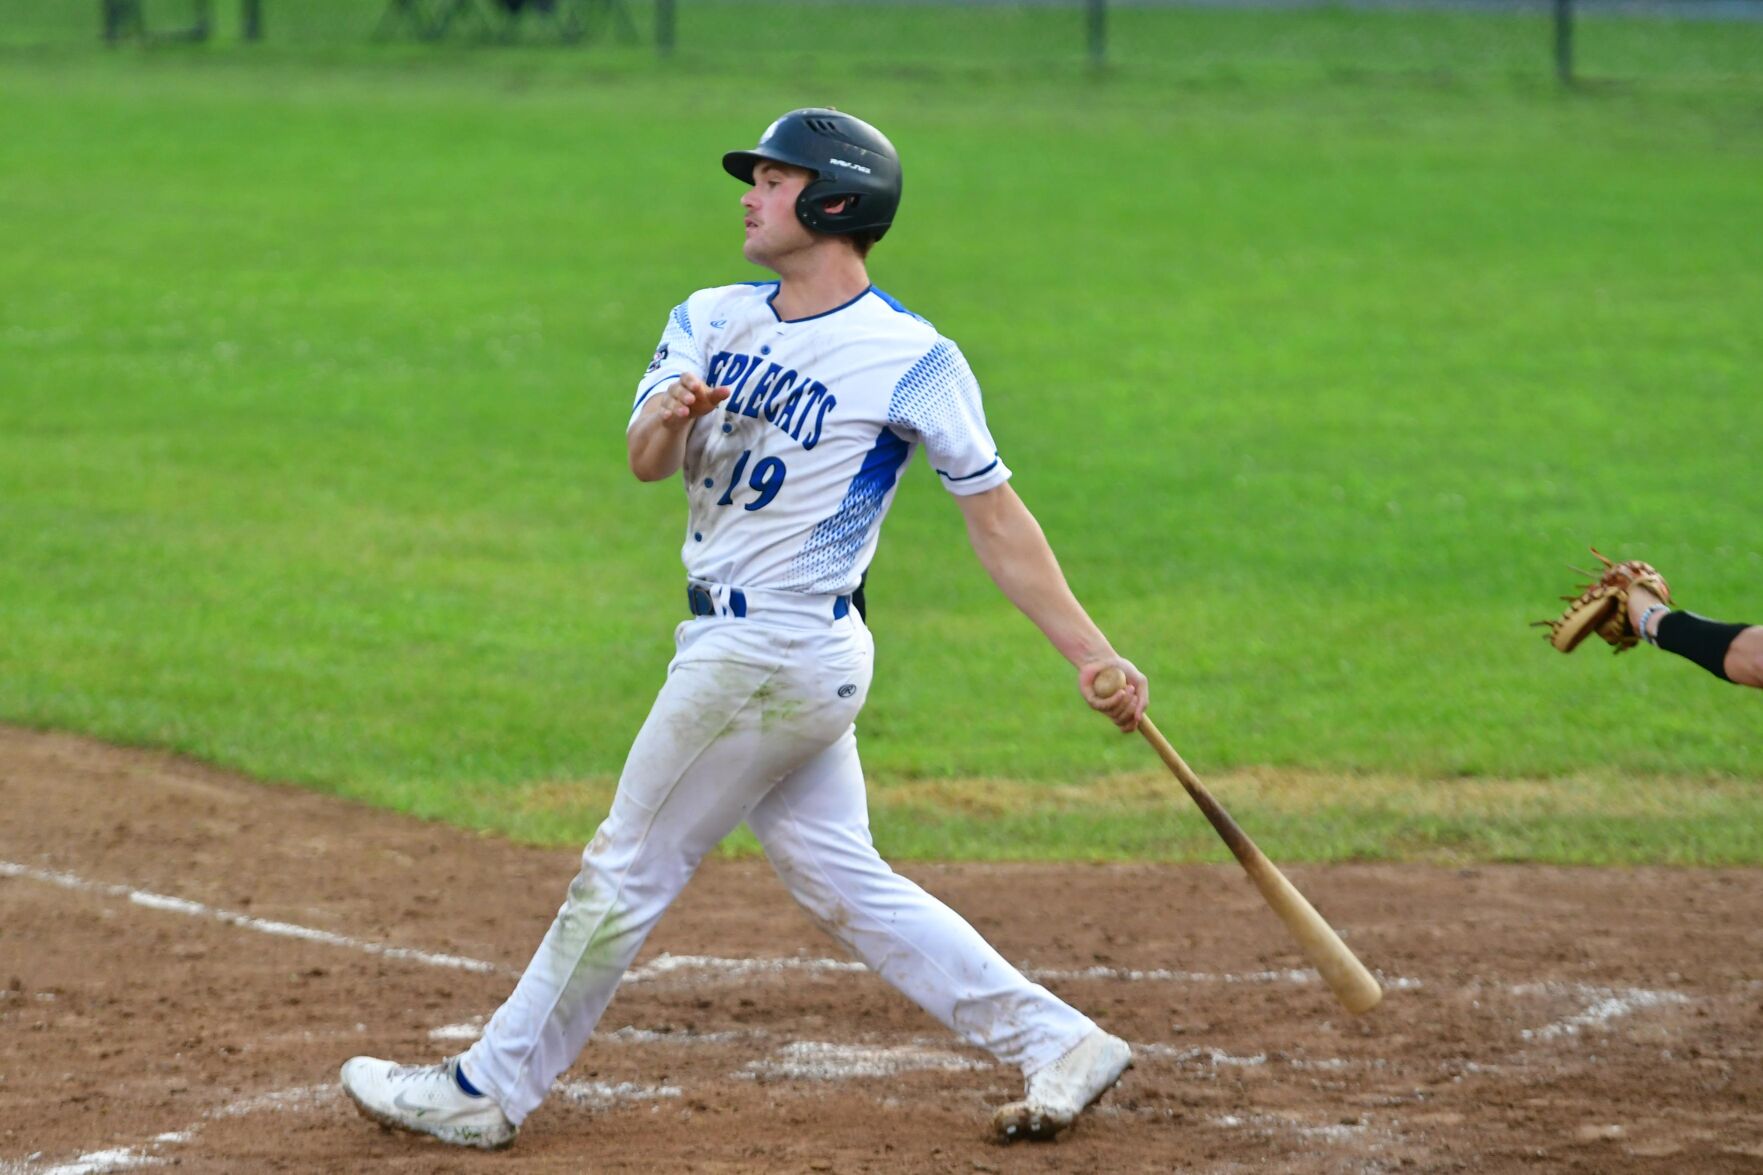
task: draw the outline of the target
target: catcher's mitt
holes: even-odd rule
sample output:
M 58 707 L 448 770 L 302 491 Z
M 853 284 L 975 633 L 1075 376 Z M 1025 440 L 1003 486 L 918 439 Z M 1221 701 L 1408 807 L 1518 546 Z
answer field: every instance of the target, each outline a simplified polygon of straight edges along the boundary
M 1613 562 L 1591 547 L 1592 552 L 1605 566 L 1601 574 L 1574 568 L 1583 574 L 1594 577 L 1577 596 L 1562 596 L 1568 605 L 1559 618 L 1535 622 L 1534 626 L 1546 626 L 1549 630 L 1548 639 L 1553 647 L 1569 654 L 1588 636 L 1595 633 L 1621 653 L 1641 642 L 1632 623 L 1627 606 L 1627 590 L 1636 585 L 1646 588 L 1668 605 L 1671 601 L 1669 588 L 1662 576 L 1649 564 L 1636 560 Z

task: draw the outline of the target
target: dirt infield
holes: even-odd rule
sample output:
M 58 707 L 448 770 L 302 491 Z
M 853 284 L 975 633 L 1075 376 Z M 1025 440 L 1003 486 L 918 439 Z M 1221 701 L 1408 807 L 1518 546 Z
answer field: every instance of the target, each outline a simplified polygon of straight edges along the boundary
M 1763 872 L 1389 867 L 1292 868 L 1289 873 L 1387 981 L 1385 1005 L 1360 1021 L 1339 1012 L 1235 866 L 910 866 L 903 869 L 964 913 L 1007 954 L 1137 1047 L 1138 1060 L 1115 1093 L 1062 1142 L 1004 1148 L 986 1139 L 984 1120 L 1021 1085 L 832 949 L 759 862 L 710 862 L 651 939 L 585 1055 L 505 1155 L 465 1153 L 385 1132 L 355 1116 L 335 1088 L 337 1064 L 358 1051 L 418 1061 L 457 1051 L 509 989 L 576 869 L 574 852 L 528 849 L 290 789 L 262 786 L 175 758 L 0 727 L 0 1172 L 95 1173 L 161 1164 L 202 1171 L 1105 1172 L 1134 1171 L 1763 1171 Z

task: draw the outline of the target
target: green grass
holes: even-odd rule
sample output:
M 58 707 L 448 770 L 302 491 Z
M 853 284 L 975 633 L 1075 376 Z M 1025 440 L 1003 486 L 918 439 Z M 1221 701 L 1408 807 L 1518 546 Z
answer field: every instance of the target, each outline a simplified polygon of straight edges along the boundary
M 993 428 L 1079 593 L 1118 645 L 1152 674 L 1159 723 L 1275 857 L 1762 862 L 1758 698 L 1662 653 L 1553 655 L 1525 622 L 1550 612 L 1586 542 L 1662 565 L 1689 606 L 1759 621 L 1763 337 L 1763 91 L 1733 63 L 1763 61 L 1752 28 L 1651 25 L 1647 80 L 1564 96 L 1508 68 L 1367 79 L 1291 49 L 1347 14 L 1169 13 L 1231 68 L 1171 76 L 1130 60 L 1110 79 L 1002 68 L 993 45 L 955 41 L 978 65 L 925 74 L 816 62 L 757 71 L 714 60 L 658 71 L 644 51 L 273 45 L 113 52 L 67 46 L 0 53 L 0 314 L 0 717 L 146 745 L 539 841 L 583 837 L 659 682 L 679 604 L 679 492 L 629 479 L 620 438 L 629 396 L 669 308 L 695 286 L 753 276 L 736 254 L 736 188 L 714 161 L 789 106 L 829 100 L 885 125 L 907 157 L 906 211 L 873 260 L 876 280 L 960 340 L 984 382 Z M 920 465 L 906 480 L 871 578 L 881 665 L 862 726 L 879 842 L 901 856 L 1218 857 L 1198 816 L 1151 785 L 1149 748 L 1111 734 L 1075 700 L 1065 666 L 997 595 L 966 550 L 957 512 Z

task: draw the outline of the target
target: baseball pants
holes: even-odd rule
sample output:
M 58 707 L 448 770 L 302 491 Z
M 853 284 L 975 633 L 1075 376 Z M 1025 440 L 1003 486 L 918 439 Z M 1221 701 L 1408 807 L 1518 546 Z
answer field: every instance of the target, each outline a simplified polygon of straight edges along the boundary
M 967 1042 L 1030 1074 L 1060 1056 L 1095 1028 L 1090 1020 L 1017 971 L 956 913 L 884 863 L 873 846 L 853 723 L 867 695 L 873 664 L 872 636 L 854 613 L 830 620 L 830 606 L 742 618 L 708 616 L 680 624 L 666 682 L 630 751 L 608 816 L 583 854 L 582 870 L 517 986 L 461 1061 L 470 1081 L 495 1098 L 512 1122 L 521 1123 L 580 1053 L 645 939 L 707 852 L 745 820 L 795 900 L 853 955 Z

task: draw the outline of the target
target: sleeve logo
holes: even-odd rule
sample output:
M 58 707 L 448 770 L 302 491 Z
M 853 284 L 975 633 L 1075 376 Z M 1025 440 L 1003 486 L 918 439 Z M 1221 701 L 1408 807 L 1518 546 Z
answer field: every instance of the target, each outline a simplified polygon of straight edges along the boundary
M 669 356 L 669 346 L 663 342 L 655 351 L 653 359 L 647 369 L 647 373 L 652 373 L 659 369 Z

